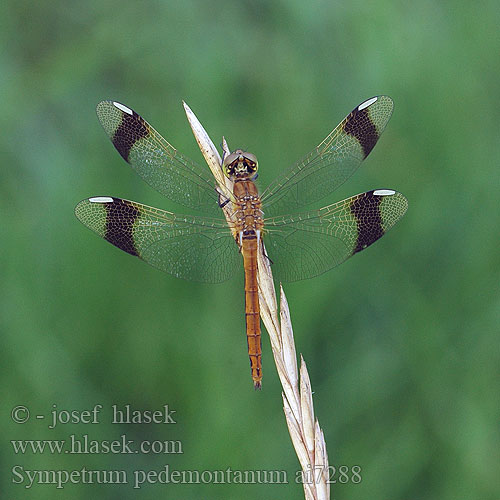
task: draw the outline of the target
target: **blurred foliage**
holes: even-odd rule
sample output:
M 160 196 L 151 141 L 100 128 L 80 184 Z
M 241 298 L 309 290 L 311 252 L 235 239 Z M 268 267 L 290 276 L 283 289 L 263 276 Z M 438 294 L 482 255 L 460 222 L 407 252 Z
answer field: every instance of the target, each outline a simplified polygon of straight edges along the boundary
M 293 483 L 298 464 L 286 431 L 279 388 L 266 333 L 263 337 L 264 387 L 260 394 L 252 390 L 244 330 L 242 273 L 224 285 L 201 285 L 174 279 L 115 249 L 86 230 L 73 216 L 73 205 L 89 195 L 114 195 L 177 210 L 130 171 L 108 141 L 94 114 L 96 102 L 110 97 L 134 108 L 190 158 L 203 162 L 183 114 L 181 99 L 186 99 L 216 143 L 224 133 L 230 145 L 256 152 L 261 162 L 261 187 L 319 142 L 352 108 L 370 96 L 385 92 L 395 100 L 395 112 L 383 137 L 361 170 L 335 194 L 332 201 L 372 188 L 395 188 L 409 197 L 410 209 L 399 225 L 373 247 L 317 279 L 286 286 L 299 351 L 308 363 L 318 417 L 325 432 L 331 465 L 362 466 L 362 484 L 332 484 L 332 496 L 338 499 L 497 499 L 499 495 L 499 249 L 499 140 L 500 8 L 498 2 L 341 2 L 289 0 L 100 2 L 7 0 L 0 4 L 1 178 L 0 184 L 2 277 L 0 309 L 0 353 L 3 433 L 1 489 L 7 498 L 281 498 L 303 498 L 302 488 Z M 137 491 L 130 485 L 69 485 L 60 491 L 51 485 L 12 485 L 14 464 L 29 469 L 69 469 L 160 470 L 167 464 L 178 470 L 286 470 L 289 485 L 150 484 Z M 182 455 L 128 454 L 13 454 L 10 439 L 62 439 L 87 433 L 91 439 L 179 439 L 185 448 Z M 149 411 L 167 404 L 177 411 L 177 425 L 111 425 L 109 416 L 112 403 Z M 53 403 L 60 409 L 90 409 L 102 403 L 101 424 L 47 426 Z M 24 426 L 11 423 L 10 412 L 16 404 L 27 404 L 33 417 Z M 35 420 L 35 414 L 47 415 L 46 421 Z

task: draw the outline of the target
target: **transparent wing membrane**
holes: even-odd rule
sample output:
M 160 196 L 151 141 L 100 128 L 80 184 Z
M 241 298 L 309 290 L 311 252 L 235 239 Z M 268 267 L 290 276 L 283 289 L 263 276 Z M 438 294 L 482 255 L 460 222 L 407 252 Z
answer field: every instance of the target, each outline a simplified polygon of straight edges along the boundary
M 235 198 L 229 193 L 225 201 L 219 198 L 212 175 L 183 156 L 134 111 L 116 101 L 102 101 L 97 107 L 98 118 L 118 152 L 151 186 L 171 200 L 209 214 L 217 214 L 219 218 L 180 215 L 119 198 L 99 197 L 82 200 L 74 210 L 81 222 L 115 246 L 174 276 L 190 280 L 216 283 L 228 279 L 242 260 L 235 239 L 238 225 L 262 214 L 248 214 L 247 201 L 242 200 L 240 207 L 232 205 L 238 211 L 233 214 L 234 227 L 229 227 L 221 212 L 220 204 Z M 273 265 L 273 276 L 282 281 L 297 281 L 322 274 L 375 242 L 403 216 L 407 208 L 407 199 L 401 194 L 391 190 L 368 191 L 317 210 L 295 213 L 299 207 L 310 204 L 331 193 L 349 178 L 374 147 L 391 116 L 394 104 L 388 96 L 378 96 L 367 100 L 353 110 L 313 151 L 267 188 L 262 195 L 262 207 L 266 217 L 262 236 Z
M 137 256 L 151 265 L 176 277 L 195 281 L 216 283 L 227 280 L 233 273 L 241 258 L 226 221 L 222 219 L 189 216 L 175 214 L 123 199 L 108 197 L 97 197 L 83 200 L 75 208 L 76 216 L 83 224 L 114 245 L 132 255 Z
M 378 140 L 391 116 L 393 108 L 393 100 L 387 96 L 379 96 L 367 100 L 358 106 L 315 148 L 304 158 L 292 167 L 287 173 L 270 184 L 261 196 L 265 214 L 275 215 L 299 208 L 319 200 L 331 193 L 348 179 L 372 150 Z
M 390 190 L 376 190 L 360 194 L 317 210 L 304 213 L 265 219 L 266 232 L 264 239 L 267 251 L 273 263 L 272 269 L 273 275 L 276 279 L 287 282 L 311 278 L 325 272 L 338 265 L 356 253 L 368 247 L 387 232 L 406 212 L 408 204 L 406 198 L 400 193 Z
M 120 154 L 149 185 L 172 201 L 194 209 L 213 214 L 220 214 L 218 203 L 218 195 L 215 190 L 215 180 L 206 167 L 202 168 L 181 154 L 170 144 L 147 122 L 135 112 L 122 104 L 111 101 L 101 101 L 97 107 L 97 115 L 100 122 L 113 144 Z

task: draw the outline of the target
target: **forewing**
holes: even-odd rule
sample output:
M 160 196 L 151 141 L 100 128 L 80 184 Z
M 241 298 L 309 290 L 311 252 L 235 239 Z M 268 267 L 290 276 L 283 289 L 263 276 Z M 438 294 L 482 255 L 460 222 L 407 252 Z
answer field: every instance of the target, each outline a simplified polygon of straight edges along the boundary
M 393 108 L 393 100 L 387 96 L 378 96 L 367 100 L 358 106 L 314 149 L 303 159 L 296 164 L 283 176 L 274 181 L 262 194 L 263 207 L 266 214 L 276 214 L 285 213 L 316 201 L 331 193 L 349 178 L 374 147 L 391 116 Z
M 148 184 L 169 199 L 188 207 L 213 214 L 220 213 L 218 202 L 218 195 L 215 190 L 215 182 L 208 169 L 203 169 L 181 154 L 158 133 L 153 127 L 134 111 L 119 103 L 112 101 L 102 101 L 97 106 L 97 115 L 100 122 L 115 147 L 120 154 Z
M 356 253 L 368 247 L 382 236 L 405 214 L 408 204 L 407 199 L 400 193 L 386 189 L 366 192 L 328 206 L 318 210 L 291 216 L 267 218 L 264 222 L 265 231 L 264 240 L 266 249 L 273 264 L 271 269 L 275 278 L 281 281 L 295 281 L 314 277 L 327 271 L 341 263 Z
M 216 283 L 228 279 L 233 273 L 240 259 L 238 248 L 224 219 L 197 217 L 175 214 L 123 199 L 110 197 L 96 197 L 83 200 L 75 207 L 75 214 L 83 224 L 114 245 L 128 253 L 142 259 L 151 265 L 176 277 L 195 281 Z

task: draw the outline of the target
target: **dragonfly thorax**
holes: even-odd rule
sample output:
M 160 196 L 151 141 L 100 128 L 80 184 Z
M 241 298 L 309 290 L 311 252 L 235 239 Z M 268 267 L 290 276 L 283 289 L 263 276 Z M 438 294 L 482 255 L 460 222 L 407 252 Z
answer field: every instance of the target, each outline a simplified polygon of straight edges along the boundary
M 240 179 L 254 179 L 257 173 L 258 167 L 257 157 L 251 153 L 242 151 L 243 150 L 238 149 L 224 158 L 223 167 L 224 174 L 231 180 Z

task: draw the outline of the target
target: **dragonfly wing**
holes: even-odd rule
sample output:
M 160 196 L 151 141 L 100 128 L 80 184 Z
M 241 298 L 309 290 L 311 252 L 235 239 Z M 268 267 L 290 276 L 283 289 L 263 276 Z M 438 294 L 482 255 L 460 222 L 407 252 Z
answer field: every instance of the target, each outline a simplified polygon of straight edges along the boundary
M 284 213 L 316 201 L 331 193 L 349 178 L 374 147 L 390 118 L 393 110 L 393 100 L 387 96 L 378 96 L 369 99 L 355 108 L 322 142 L 305 157 L 291 168 L 286 174 L 269 185 L 261 196 L 265 212 L 271 214 Z
M 115 147 L 120 154 L 149 185 L 169 199 L 182 205 L 202 211 L 220 214 L 218 194 L 215 190 L 215 181 L 207 169 L 203 169 L 181 154 L 158 133 L 153 127 L 134 111 L 119 103 L 112 101 L 102 101 L 97 106 L 97 115 L 100 122 Z
M 196 281 L 216 283 L 228 279 L 233 273 L 240 259 L 237 246 L 225 220 L 214 218 L 179 215 L 123 199 L 111 197 L 96 197 L 83 200 L 75 207 L 75 214 L 83 224 L 114 245 L 132 255 L 137 256 L 156 268 L 180 278 Z
M 286 216 L 265 219 L 264 224 L 266 231 L 264 238 L 266 249 L 273 263 L 272 270 L 274 277 L 282 281 L 295 281 L 314 277 L 327 271 L 341 263 L 356 253 L 368 247 L 382 236 L 405 214 L 408 204 L 407 199 L 400 193 L 390 190 L 376 190 L 363 193 L 314 211 Z

